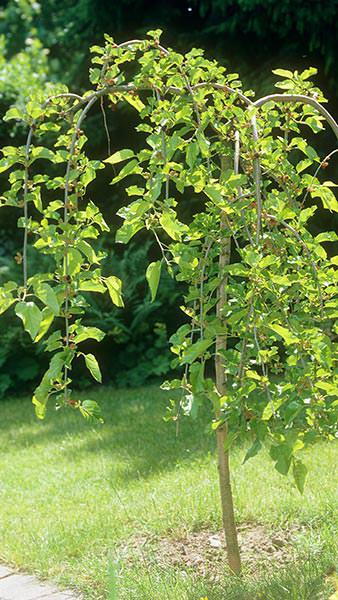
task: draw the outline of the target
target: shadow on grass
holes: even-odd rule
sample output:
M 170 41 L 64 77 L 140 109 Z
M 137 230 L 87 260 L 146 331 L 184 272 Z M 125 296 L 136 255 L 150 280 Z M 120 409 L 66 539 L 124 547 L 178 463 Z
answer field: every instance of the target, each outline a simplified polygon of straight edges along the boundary
M 195 421 L 183 417 L 179 425 L 178 435 L 176 435 L 176 424 L 163 421 L 168 395 L 155 386 L 130 390 L 115 390 L 110 388 L 96 389 L 87 394 L 81 393 L 77 395 L 83 400 L 88 397 L 96 399 L 101 405 L 105 423 L 101 424 L 87 421 L 77 412 L 66 409 L 59 411 L 49 411 L 45 421 L 39 421 L 35 418 L 33 408 L 28 399 L 10 399 L 2 404 L 2 420 L 0 426 L 7 448 L 15 451 L 32 446 L 64 445 L 62 455 L 80 458 L 92 453 L 118 460 L 122 463 L 124 487 L 129 480 L 151 476 L 162 471 L 175 468 L 180 464 L 205 456 L 214 450 L 214 435 L 206 433 L 206 419 L 201 416 Z

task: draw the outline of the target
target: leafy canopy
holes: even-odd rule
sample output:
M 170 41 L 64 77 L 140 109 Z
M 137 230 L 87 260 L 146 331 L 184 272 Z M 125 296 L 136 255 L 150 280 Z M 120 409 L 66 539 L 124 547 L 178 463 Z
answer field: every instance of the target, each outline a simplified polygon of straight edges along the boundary
M 74 359 L 83 359 L 95 381 L 102 378 L 95 355 L 82 353 L 78 345 L 90 337 L 100 341 L 103 332 L 80 322 L 87 306 L 83 292 L 108 293 L 116 306 L 123 307 L 122 282 L 115 276 L 103 277 L 100 266 L 103 256 L 94 243 L 108 227 L 90 196 L 90 185 L 103 167 L 111 171 L 113 184 L 126 179 L 127 204 L 117 213 L 124 220 L 115 239 L 126 244 L 143 227 L 152 232 L 161 252 L 162 260 L 149 264 L 146 275 L 154 301 L 163 268 L 187 286 L 182 307 L 188 321 L 170 338 L 175 367 L 183 366 L 183 378 L 165 383 L 165 388 L 182 390 L 171 402 L 171 417 L 177 420 L 180 413 L 195 415 L 203 402 L 209 405 L 213 429 L 228 423 L 228 447 L 239 435 L 249 433 L 254 441 L 244 460 L 254 456 L 266 442 L 278 471 L 286 475 L 291 465 L 298 488 L 302 490 L 307 472 L 297 453 L 319 437 L 331 438 L 334 433 L 337 380 L 335 368 L 336 346 L 332 333 L 337 312 L 337 257 L 331 258 L 327 247 L 338 238 L 334 231 L 311 235 L 311 218 L 320 206 L 333 213 L 338 211 L 334 182 L 325 180 L 323 172 L 335 150 L 323 159 L 307 141 L 307 132 L 320 133 L 327 121 L 338 137 L 338 126 L 322 105 L 326 99 L 310 80 L 316 69 L 309 69 L 301 73 L 277 69 L 279 93 L 254 101 L 251 92 L 243 92 L 238 76 L 204 57 L 202 50 L 194 49 L 184 55 L 160 46 L 159 31 L 150 31 L 146 40 L 135 40 L 118 45 L 107 35 L 104 47 L 92 46 L 91 90 L 78 97 L 64 88 L 54 97 L 33 96 L 24 109 L 11 109 L 5 118 L 22 120 L 30 130 L 25 147 L 4 147 L 0 170 L 9 170 L 9 185 L 1 202 L 22 212 L 17 225 L 23 228 L 23 285 L 7 282 L 0 291 L 2 313 L 12 305 L 33 340 L 45 339 L 46 349 L 54 354 L 33 399 L 38 417 L 43 418 L 48 400 L 55 395 L 56 403 L 79 408 L 84 415 L 100 416 L 95 401 L 78 402 L 71 394 L 71 370 Z M 110 106 L 128 102 L 140 115 L 137 129 L 142 150 L 118 149 L 102 163 L 86 156 L 85 117 L 97 101 L 103 106 L 106 97 Z M 28 240 L 38 252 L 54 257 L 55 271 L 29 276 L 27 257 Z M 221 395 L 205 366 L 216 355 L 227 377 L 226 393 Z M 179 217 L 187 202 L 192 206 L 189 223 Z M 56 318 L 61 328 L 48 336 L 48 330 Z M 217 310 L 220 289 L 225 289 L 221 311 Z M 54 136 L 53 147 L 46 143 Z

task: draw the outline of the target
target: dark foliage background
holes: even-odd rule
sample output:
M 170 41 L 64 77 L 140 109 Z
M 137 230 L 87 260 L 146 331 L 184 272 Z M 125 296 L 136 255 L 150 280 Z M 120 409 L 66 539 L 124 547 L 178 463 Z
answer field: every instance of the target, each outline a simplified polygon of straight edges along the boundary
M 338 31 L 338 0 L 308 0 L 170 0 L 118 0 L 8 0 L 0 10 L 0 110 L 2 115 L 13 103 L 23 103 L 30 90 L 61 81 L 80 94 L 88 85 L 89 45 L 102 42 L 105 31 L 119 41 L 142 36 L 150 28 L 164 29 L 163 43 L 184 52 L 194 46 L 205 47 L 208 57 L 215 57 L 233 71 L 238 71 L 245 85 L 261 95 L 271 91 L 274 79 L 270 72 L 274 68 L 302 69 L 312 65 L 318 68 L 317 84 L 326 92 L 331 112 L 338 114 L 338 46 L 336 42 Z M 102 242 L 107 255 L 105 266 L 106 270 L 121 277 L 124 283 L 125 309 L 112 308 L 110 302 L 99 295 L 91 302 L 86 320 L 104 329 L 107 335 L 104 341 L 91 349 L 98 355 L 106 382 L 112 381 L 117 385 L 138 385 L 164 374 L 169 370 L 170 358 L 167 339 L 183 319 L 179 309 L 183 290 L 164 274 L 158 298 L 152 305 L 145 281 L 145 271 L 149 261 L 158 258 L 157 250 L 152 241 L 143 234 L 136 236 L 133 245 L 126 249 L 114 246 L 114 231 L 121 221 L 114 215 L 124 201 L 122 189 L 108 187 L 108 178 L 99 183 L 93 183 L 90 192 L 102 209 L 113 231 Z M 0 317 L 0 395 L 14 389 L 18 392 L 31 390 L 47 360 L 40 344 L 34 346 L 11 311 Z M 0 285 L 4 280 L 20 278 L 21 270 L 15 260 L 15 254 L 21 250 L 21 233 L 16 227 L 17 213 L 7 208 L 0 212 Z M 124 106 L 117 114 L 107 109 L 107 117 L 113 150 L 137 145 L 133 113 Z M 102 124 L 102 115 L 99 110 L 88 119 L 86 126 L 90 139 L 90 152 L 98 158 L 107 157 L 107 142 Z M 25 133 L 19 127 L 0 122 L 0 146 L 23 142 Z M 335 146 L 335 140 L 329 135 L 322 136 L 320 152 L 323 156 Z M 324 222 L 324 215 L 319 213 L 313 229 L 335 229 L 336 222 Z M 86 374 L 79 369 L 76 376 L 79 388 L 92 384 Z M 326 175 L 334 179 L 334 165 L 330 165 Z M 32 251 L 31 262 L 33 271 L 37 258 Z M 0 186 L 5 185 L 6 177 L 0 176 Z

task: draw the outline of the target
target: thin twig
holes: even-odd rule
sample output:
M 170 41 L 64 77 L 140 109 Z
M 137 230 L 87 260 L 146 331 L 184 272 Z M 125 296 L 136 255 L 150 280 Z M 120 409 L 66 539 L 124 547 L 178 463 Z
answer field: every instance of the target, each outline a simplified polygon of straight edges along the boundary
M 310 184 L 308 185 L 306 193 L 302 201 L 300 206 L 303 207 L 310 192 L 309 190 L 310 190 L 314 180 L 317 176 L 324 163 L 328 161 L 332 156 L 338 152 L 338 149 L 336 149 L 332 151 L 321 161 L 313 176 Z
M 206 248 L 206 250 L 203 259 L 203 265 L 201 270 L 200 287 L 200 299 L 199 297 L 200 303 L 200 338 L 203 339 L 203 319 L 204 303 L 203 299 L 204 287 L 204 278 L 207 261 L 209 253 L 210 250 L 213 242 L 211 239 Z
M 25 159 L 24 182 L 24 190 L 23 194 L 24 210 L 24 229 L 23 252 L 23 277 L 24 293 L 28 292 L 27 291 L 28 267 L 27 255 L 28 229 L 28 202 L 27 198 L 28 192 L 28 182 L 29 178 L 28 165 L 30 149 L 34 128 L 32 124 L 29 131 L 25 147 Z
M 161 131 L 161 140 L 163 159 L 164 166 L 166 165 L 167 159 L 167 148 L 164 129 L 163 129 L 162 125 L 160 125 Z M 166 175 L 165 186 L 165 199 L 168 200 L 169 196 L 169 183 L 170 179 L 169 174 Z M 160 92 L 156 88 L 155 92 L 157 100 L 159 103 L 161 100 Z
M 170 262 L 166 256 L 164 250 L 163 245 L 157 234 L 155 229 L 152 229 L 152 231 L 159 246 L 164 260 L 168 267 L 170 267 Z
M 107 141 L 107 146 L 108 156 L 110 156 L 111 152 L 111 143 L 110 136 L 107 123 L 106 114 L 104 107 L 104 98 L 105 97 L 101 96 L 100 101 L 100 106 L 103 117 L 104 128 L 105 130 Z
M 253 327 L 254 339 L 255 343 L 258 354 L 259 360 L 262 370 L 263 375 L 266 379 L 267 377 L 267 371 L 266 366 L 260 354 L 261 353 L 261 349 L 258 341 L 257 330 L 255 326 Z M 264 388 L 269 402 L 270 402 L 273 414 L 275 415 L 275 411 L 270 391 L 268 384 L 264 381 Z
M 234 165 L 234 171 L 235 175 L 239 175 L 240 157 L 240 134 L 237 129 L 235 132 L 235 142 Z M 242 210 L 241 213 L 243 220 L 245 230 L 251 245 L 254 246 L 254 242 L 246 223 L 246 220 L 244 210 Z M 238 186 L 238 195 L 236 196 L 236 200 L 240 199 L 247 196 L 249 194 L 243 194 L 241 186 Z M 237 248 L 237 243 L 236 246 Z

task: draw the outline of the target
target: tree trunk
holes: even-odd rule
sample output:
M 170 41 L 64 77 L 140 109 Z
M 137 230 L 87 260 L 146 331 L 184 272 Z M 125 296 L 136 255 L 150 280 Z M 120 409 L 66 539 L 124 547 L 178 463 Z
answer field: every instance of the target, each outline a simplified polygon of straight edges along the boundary
M 216 433 L 217 443 L 218 465 L 223 527 L 225 535 L 228 563 L 231 570 L 234 574 L 239 574 L 241 570 L 241 564 L 234 513 L 233 499 L 230 476 L 229 453 L 225 448 L 225 444 L 228 432 L 227 425 L 223 424 L 217 428 Z M 220 350 L 225 350 L 227 346 L 227 338 L 226 323 L 223 314 L 223 309 L 227 299 L 226 282 L 224 278 L 224 266 L 230 263 L 231 241 L 230 237 L 224 238 L 223 233 L 226 226 L 226 216 L 221 215 L 220 232 L 221 238 L 219 260 L 219 273 L 221 280 L 218 290 L 218 299 L 216 308 L 217 316 L 224 325 L 224 333 L 216 337 L 216 356 L 215 360 L 216 380 L 216 384 L 218 392 L 223 397 L 226 393 L 226 377 L 222 361 Z M 222 171 L 224 171 L 225 165 L 225 158 L 222 161 Z M 219 411 L 215 418 L 219 419 L 221 415 Z

